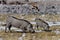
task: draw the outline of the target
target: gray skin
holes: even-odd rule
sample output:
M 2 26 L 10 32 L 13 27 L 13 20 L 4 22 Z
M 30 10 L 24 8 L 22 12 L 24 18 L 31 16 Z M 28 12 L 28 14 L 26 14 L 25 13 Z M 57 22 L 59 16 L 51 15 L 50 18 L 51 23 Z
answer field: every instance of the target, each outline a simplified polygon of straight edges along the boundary
M 43 29 L 48 31 L 50 26 L 49 27 L 48 23 L 43 20 L 39 18 L 36 18 L 35 21 L 36 21 L 36 25 L 37 29 L 40 27 L 44 28 Z
M 5 30 L 6 33 L 8 27 L 9 30 L 9 32 L 12 26 L 18 28 L 22 29 L 24 33 L 25 32 L 27 31 L 30 32 L 35 32 L 33 28 L 33 25 L 28 21 L 23 19 L 19 19 L 15 17 L 11 16 L 10 16 L 8 17 L 7 17 Z

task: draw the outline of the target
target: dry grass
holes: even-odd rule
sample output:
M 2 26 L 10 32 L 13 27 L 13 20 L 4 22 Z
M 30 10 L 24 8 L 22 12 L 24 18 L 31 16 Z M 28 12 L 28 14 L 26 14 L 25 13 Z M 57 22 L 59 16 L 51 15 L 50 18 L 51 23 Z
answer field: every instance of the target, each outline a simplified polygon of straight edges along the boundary
M 60 30 L 60 25 L 57 26 L 57 25 L 50 27 L 50 30 L 58 30 L 56 29 Z
M 22 33 L 8 33 L 10 32 L 6 33 L 3 31 L 4 32 L 0 32 L 0 37 L 1 37 L 5 40 L 18 40 L 18 37 L 20 37 Z
M 37 33 L 26 33 L 26 36 L 22 38 L 24 39 L 22 40 L 60 40 L 60 33 L 59 35 L 55 35 L 57 34 L 53 32 L 41 32 Z M 19 37 L 21 37 L 22 33 L 14 33 L 16 32 L 11 33 L 7 32 L 9 33 L 1 32 L 0 33 L 0 37 L 4 39 L 2 40 L 18 40 Z
M 23 37 L 23 40 L 60 40 L 60 34 L 56 34 L 55 32 L 49 32 L 41 31 L 43 32 L 33 33 L 26 33 L 26 35 L 27 36 Z M 10 32 L 5 33 L 4 31 L 0 31 L 0 38 L 3 38 L 3 40 L 17 40 L 21 37 L 23 33 L 18 32 L 14 31 L 12 33 Z M 58 26 L 53 26 L 49 29 L 53 30 L 60 29 L 60 27 Z
M 27 20 L 30 21 L 35 21 L 33 19 L 37 17 L 42 19 L 46 21 L 60 21 L 60 15 L 48 15 L 50 14 L 42 15 L 36 15 L 30 14 L 30 15 L 18 14 L 0 14 L 0 21 L 5 21 L 7 16 L 12 15 L 18 18 L 22 18 Z
M 22 16 L 24 20 L 25 19 L 29 21 L 35 21 L 32 19 L 38 17 L 46 21 L 60 21 L 60 15 L 52 15 L 46 14 L 45 16 L 41 15 L 34 15 L 30 14 L 32 15 L 28 15 L 16 14 L 0 14 L 0 21 L 6 21 L 7 16 L 12 15 L 18 18 L 22 18 Z M 41 32 L 37 33 L 26 33 L 26 36 L 22 38 L 25 40 L 60 40 L 60 34 L 57 34 L 53 32 Z M 3 40 L 18 40 L 19 37 L 21 37 L 22 33 L 12 32 L 14 33 L 8 33 L 10 32 L 6 33 L 4 31 L 0 31 L 0 38 L 3 38 Z M 53 26 L 49 29 L 52 30 L 60 29 L 60 26 Z

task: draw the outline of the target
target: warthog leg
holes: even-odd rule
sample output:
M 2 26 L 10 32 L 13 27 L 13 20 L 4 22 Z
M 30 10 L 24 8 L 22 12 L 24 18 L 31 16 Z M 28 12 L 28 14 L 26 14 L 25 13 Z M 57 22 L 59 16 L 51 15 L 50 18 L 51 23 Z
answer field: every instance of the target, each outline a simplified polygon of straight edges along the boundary
M 49 31 L 49 26 L 46 26 L 44 29 L 44 30 Z
M 12 25 L 10 25 L 8 29 L 9 29 L 9 33 L 10 32 L 12 31 L 10 30 Z
M 38 31 L 39 29 L 39 25 L 36 24 L 35 26 Z
M 6 31 L 8 27 L 5 27 L 5 33 Z
M 24 33 L 26 33 L 26 29 L 27 30 L 25 27 L 22 29 Z
M 12 25 L 7 25 L 5 28 L 5 32 L 6 32 L 8 27 L 9 30 L 9 32 Z

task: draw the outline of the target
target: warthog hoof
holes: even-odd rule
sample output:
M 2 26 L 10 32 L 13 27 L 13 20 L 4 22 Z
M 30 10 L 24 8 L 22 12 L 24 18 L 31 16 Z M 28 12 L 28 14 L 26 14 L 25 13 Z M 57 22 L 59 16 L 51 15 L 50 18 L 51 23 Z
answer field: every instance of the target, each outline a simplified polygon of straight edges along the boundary
M 34 33 L 35 33 L 35 31 L 31 32 Z

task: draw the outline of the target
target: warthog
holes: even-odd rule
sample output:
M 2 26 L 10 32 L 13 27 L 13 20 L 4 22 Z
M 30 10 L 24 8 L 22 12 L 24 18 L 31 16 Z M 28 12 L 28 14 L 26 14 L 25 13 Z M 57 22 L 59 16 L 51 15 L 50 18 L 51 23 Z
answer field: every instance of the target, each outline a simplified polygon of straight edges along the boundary
M 39 28 L 37 27 L 42 27 L 43 29 L 48 31 L 49 30 L 49 26 L 48 23 L 43 20 L 39 18 L 37 18 L 35 19 L 36 23 L 37 30 Z
M 25 32 L 27 31 L 30 32 L 35 32 L 33 28 L 33 25 L 28 21 L 23 19 L 19 19 L 13 16 L 9 16 L 9 18 L 8 16 L 6 22 L 5 33 L 8 27 L 9 30 L 9 32 L 12 26 L 18 28 L 22 29 L 24 33 Z

